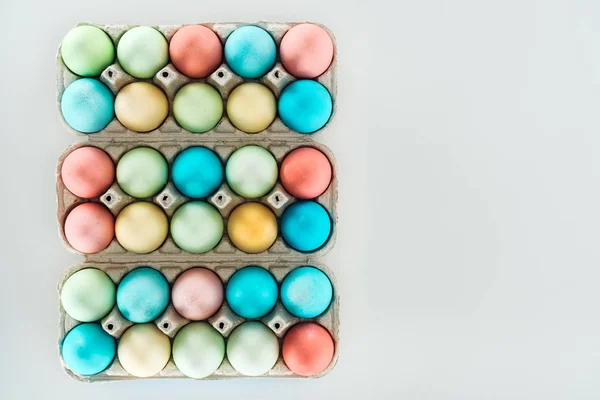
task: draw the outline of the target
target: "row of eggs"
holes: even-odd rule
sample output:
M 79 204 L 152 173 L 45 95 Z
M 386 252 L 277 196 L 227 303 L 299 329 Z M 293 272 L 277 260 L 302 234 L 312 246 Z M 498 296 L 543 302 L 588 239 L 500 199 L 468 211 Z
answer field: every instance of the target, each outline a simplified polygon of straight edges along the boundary
M 247 266 L 235 272 L 229 279 L 225 287 L 216 273 L 203 267 L 192 268 L 178 275 L 171 289 L 164 275 L 150 267 L 137 268 L 126 274 L 117 287 L 107 274 L 95 268 L 82 269 L 69 277 L 61 289 L 61 303 L 66 313 L 73 318 L 84 323 L 71 330 L 62 341 L 62 356 L 68 368 L 80 375 L 92 375 L 100 373 L 112 363 L 116 353 L 123 368 L 133 376 L 144 377 L 154 376 L 164 368 L 172 353 L 174 362 L 184 375 L 194 378 L 202 378 L 216 372 L 225 357 L 225 342 L 220 333 L 207 322 L 192 322 L 181 329 L 175 337 L 172 346 L 168 337 L 150 322 L 162 315 L 170 302 L 180 315 L 192 321 L 203 321 L 217 312 L 225 300 L 233 312 L 245 318 L 260 318 L 270 312 L 279 298 L 287 311 L 298 318 L 314 318 L 325 312 L 329 307 L 333 297 L 333 288 L 328 276 L 318 269 L 309 265 L 295 268 L 285 276 L 279 289 L 276 280 L 266 269 L 256 266 Z M 254 376 L 263 375 L 271 369 L 279 358 L 279 343 L 273 331 L 257 320 L 240 324 L 232 333 L 227 342 L 227 357 L 233 368 L 244 375 Z M 333 357 L 334 345 L 329 332 L 317 323 L 303 322 L 292 327 L 284 337 L 282 351 L 284 361 L 290 370 L 302 376 L 316 375 L 328 367 Z M 120 338 L 117 350 L 116 341 L 95 322 L 107 315 L 115 305 L 125 318 L 135 323 Z
M 308 147 L 300 147 L 293 150 L 286 155 L 279 168 L 274 155 L 263 147 L 255 145 L 246 145 L 235 150 L 227 159 L 224 167 L 220 158 L 214 151 L 202 146 L 189 147 L 177 154 L 171 167 L 171 178 L 178 191 L 188 197 L 195 199 L 205 198 L 215 193 L 225 180 L 230 188 L 237 194 L 248 199 L 255 199 L 263 196 L 273 189 L 278 179 L 289 194 L 300 199 L 313 199 L 324 193 L 329 186 L 332 178 L 332 168 L 328 157 L 316 148 Z M 110 156 L 98 147 L 84 146 L 74 150 L 65 157 L 61 167 L 61 178 L 68 191 L 81 198 L 94 198 L 103 194 L 115 181 L 125 193 L 135 198 L 149 198 L 159 193 L 167 184 L 169 177 L 169 165 L 164 155 L 151 147 L 137 147 L 130 150 L 120 157 L 116 167 Z
M 171 357 L 178 370 L 187 377 L 198 379 L 210 376 L 220 368 L 226 356 L 229 363 L 238 373 L 247 376 L 259 376 L 267 374 L 276 364 L 281 355 L 284 363 L 293 373 L 307 377 L 316 375 L 327 369 L 333 360 L 335 349 L 333 338 L 326 328 L 316 322 L 301 322 L 291 327 L 284 336 L 281 347 L 277 337 L 271 329 L 259 321 L 247 321 L 235 328 L 227 340 L 208 322 L 201 321 L 188 323 L 176 335 L 172 340 L 152 323 L 135 324 L 128 328 L 118 341 L 104 330 L 99 323 L 84 323 L 77 326 L 67 333 L 61 345 L 61 355 L 68 369 L 79 375 L 90 376 L 101 373 L 111 365 L 116 357 L 125 371 L 134 377 L 147 378 L 158 375 L 167 365 Z
M 131 203 L 122 209 L 116 217 L 103 205 L 91 202 L 79 204 L 68 213 L 64 222 L 64 236 L 69 245 L 77 251 L 86 254 L 98 253 L 107 248 L 115 237 L 117 241 L 125 250 L 139 254 L 145 254 L 156 250 L 166 241 L 169 232 L 176 246 L 184 251 L 196 254 L 205 253 L 215 248 L 223 238 L 225 226 L 223 218 L 215 206 L 203 201 L 192 201 L 185 203 L 178 208 L 169 220 L 164 211 L 156 204 L 144 201 Z M 285 243 L 294 250 L 310 253 L 319 250 L 329 239 L 332 229 L 332 220 L 326 209 L 315 201 L 307 200 L 293 203 L 285 209 L 278 224 L 277 218 L 270 208 L 260 202 L 248 202 L 240 204 L 230 214 L 227 221 L 227 235 L 233 246 L 248 254 L 257 254 L 268 250 L 275 242 L 280 232 Z
M 225 111 L 230 122 L 238 129 L 247 133 L 257 133 L 265 130 L 272 124 L 278 114 L 284 124 L 292 130 L 301 133 L 312 133 L 322 128 L 330 119 L 333 108 L 332 98 L 328 90 L 320 83 L 310 80 L 298 80 L 285 87 L 278 100 L 270 89 L 257 82 L 244 82 L 232 90 L 224 107 L 220 93 L 208 83 L 196 82 L 184 85 L 175 95 L 172 106 L 172 111 L 176 122 L 185 129 L 194 133 L 202 133 L 213 129 L 221 120 Z M 114 96 L 108 87 L 98 80 L 91 78 L 82 78 L 71 83 L 64 91 L 61 98 L 61 112 L 66 123 L 75 130 L 84 133 L 93 133 L 103 130 L 115 117 L 123 126 L 132 131 L 143 133 L 153 131 L 161 126 L 169 115 L 169 102 L 166 95 L 160 88 L 149 82 L 134 82 L 125 86 Z
M 170 62 L 181 72 L 190 78 L 205 78 L 216 70 L 221 64 L 224 55 L 225 61 L 234 72 L 243 78 L 254 79 L 264 76 L 275 64 L 278 55 L 285 69 L 298 78 L 317 78 L 329 68 L 334 56 L 334 47 L 332 39 L 324 29 L 315 24 L 305 23 L 294 26 L 285 33 L 281 41 L 278 54 L 276 42 L 267 31 L 257 26 L 247 25 L 236 29 L 227 37 L 224 47 L 215 32 L 203 25 L 188 25 L 179 29 L 168 42 L 161 32 L 151 27 L 135 27 L 125 32 L 118 42 L 116 52 L 116 57 L 119 63 L 128 74 L 141 79 L 151 78 Z M 80 26 L 71 30 L 62 41 L 61 48 L 61 56 L 66 66 L 74 73 L 86 77 L 99 76 L 104 69 L 115 61 L 115 49 L 111 38 L 100 28 L 92 26 Z
M 164 312 L 171 301 L 176 311 L 184 318 L 195 321 L 205 320 L 215 314 L 221 307 L 225 300 L 234 313 L 244 318 L 260 318 L 268 314 L 274 307 L 279 297 L 286 311 L 295 316 L 301 318 L 313 318 L 322 314 L 328 309 L 333 297 L 333 286 L 325 273 L 313 266 L 303 266 L 294 269 L 285 276 L 279 289 L 276 279 L 267 269 L 257 266 L 246 266 L 236 271 L 228 280 L 225 289 L 219 276 L 208 268 L 198 267 L 189 269 L 179 275 L 171 288 L 165 276 L 158 270 L 148 267 L 135 268 L 125 276 L 116 287 L 111 278 L 104 272 L 95 268 L 87 268 L 77 271 L 66 280 L 61 290 L 61 303 L 66 313 L 74 319 L 83 322 L 93 322 L 104 318 L 116 305 L 122 315 L 128 320 L 135 323 L 146 323 L 156 319 Z

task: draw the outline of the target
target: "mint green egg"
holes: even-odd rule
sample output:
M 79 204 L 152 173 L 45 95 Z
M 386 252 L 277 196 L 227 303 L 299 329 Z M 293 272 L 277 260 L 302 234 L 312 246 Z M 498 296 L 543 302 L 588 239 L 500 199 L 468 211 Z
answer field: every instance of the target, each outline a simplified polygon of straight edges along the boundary
M 129 74 L 137 78 L 152 78 L 161 69 L 167 65 L 169 59 L 168 50 L 168 43 L 164 36 L 158 31 L 150 27 L 136 27 L 127 31 L 120 39 L 117 46 L 117 58 L 122 68 Z
M 204 83 L 192 83 L 185 86 L 177 92 L 173 104 L 173 113 L 176 120 L 184 129 L 196 133 L 206 132 L 215 127 L 220 120 L 223 114 L 223 102 L 219 93 L 215 88 L 208 84 Z
M 165 187 L 168 179 L 168 165 L 167 161 L 162 154 L 153 148 L 145 147 L 138 147 L 129 151 L 122 156 L 117 165 L 116 172 L 116 176 L 117 182 L 123 191 L 131 196 L 138 198 L 147 198 L 156 194 Z
M 269 151 L 262 147 L 254 145 L 249 145 L 240 148 L 233 153 L 229 158 L 226 165 L 226 179 L 230 188 L 239 195 L 248 198 L 257 198 L 265 195 L 275 186 L 278 175 L 278 168 L 276 159 Z
M 261 322 L 257 321 L 247 321 L 238 326 L 229 337 L 226 350 L 228 359 L 234 369 L 246 376 L 256 376 L 263 375 L 273 368 L 279 357 L 279 345 L 277 337 L 273 331 Z
M 172 352 L 174 361 L 178 369 L 186 376 L 197 379 L 203 378 L 212 374 L 220 367 L 225 355 L 225 343 L 224 339 L 221 335 L 213 326 L 206 322 L 192 322 L 181 329 L 174 338 Z
M 78 75 L 85 77 L 92 77 L 100 75 L 104 69 L 113 63 L 115 56 L 115 52 L 113 43 L 110 37 L 102 30 L 93 26 L 79 26 L 70 30 L 62 41 L 61 48 L 61 55 L 64 63 L 71 71 Z
M 83 322 L 90 322 L 97 321 L 106 316 L 112 309 L 115 303 L 116 297 L 116 291 L 115 284 L 105 272 L 94 268 L 87 268 L 79 271 L 70 276 L 64 284 L 61 293 L 61 303 L 66 313 L 76 320 Z
M 170 231 L 172 237 L 177 246 L 183 250 L 192 253 L 203 253 L 211 250 L 217 245 L 223 236 L 224 226 L 223 218 L 216 208 L 208 203 L 201 201 L 191 201 L 178 208 L 171 218 Z

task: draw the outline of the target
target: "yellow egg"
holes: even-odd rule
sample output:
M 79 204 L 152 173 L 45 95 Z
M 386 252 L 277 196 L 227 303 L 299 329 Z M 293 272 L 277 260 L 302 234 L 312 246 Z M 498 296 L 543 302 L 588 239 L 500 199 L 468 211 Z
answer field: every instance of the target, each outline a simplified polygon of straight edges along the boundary
M 227 228 L 229 237 L 234 245 L 241 250 L 247 253 L 259 253 L 265 251 L 271 247 L 276 240 L 278 231 L 277 222 L 275 215 L 268 207 L 260 203 L 254 202 L 249 202 L 238 206 L 229 216 Z
M 138 132 L 148 132 L 158 128 L 168 116 L 169 106 L 166 95 L 157 87 L 151 83 L 143 82 L 136 82 L 128 85 L 121 89 L 117 94 L 114 105 L 116 116 L 120 123 L 129 129 Z
M 171 351 L 171 346 L 169 337 L 162 332 L 152 323 L 147 323 L 143 324 L 136 324 L 127 329 L 120 339 L 118 345 L 118 359 L 124 369 L 132 375 L 138 377 L 150 377 L 159 373 L 166 365 L 170 357 Z
M 228 117 L 234 126 L 247 133 L 256 133 L 264 130 L 272 123 L 276 116 L 276 102 L 275 97 L 271 91 L 266 87 L 257 83 L 249 82 L 238 86 L 231 93 L 227 101 L 227 113 Z
M 118 214 L 115 224 L 115 235 L 120 245 L 129 251 L 141 254 L 152 252 L 162 245 L 166 238 L 168 233 L 168 224 L 167 217 L 163 211 L 155 204 L 148 202 L 136 202 L 127 206 Z

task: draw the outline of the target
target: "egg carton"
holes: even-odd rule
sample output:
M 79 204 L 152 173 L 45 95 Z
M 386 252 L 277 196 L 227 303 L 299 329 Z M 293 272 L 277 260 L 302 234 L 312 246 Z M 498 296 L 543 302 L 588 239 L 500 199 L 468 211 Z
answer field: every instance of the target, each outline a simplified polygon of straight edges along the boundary
M 236 271 L 248 265 L 248 261 L 243 259 L 217 263 L 171 262 L 160 262 L 153 259 L 147 263 L 84 263 L 71 267 L 63 273 L 58 285 L 59 296 L 65 281 L 78 270 L 92 267 L 104 271 L 117 285 L 124 276 L 133 269 L 141 267 L 151 267 L 160 271 L 172 285 L 175 279 L 185 270 L 196 267 L 205 267 L 215 272 L 225 284 Z M 309 263 L 327 275 L 333 286 L 333 299 L 328 309 L 318 317 L 307 319 L 295 317 L 285 310 L 279 298 L 273 310 L 263 317 L 258 319 L 272 330 L 279 339 L 280 350 L 283 338 L 288 330 L 297 323 L 309 321 L 316 322 L 328 330 L 334 340 L 334 356 L 329 366 L 319 374 L 306 379 L 323 377 L 334 368 L 338 358 L 339 328 L 339 296 L 335 276 L 328 268 L 319 264 Z M 192 379 L 182 374 L 175 365 L 172 357 L 161 372 L 151 378 L 140 378 L 130 375 L 120 364 L 117 355 L 110 366 L 101 373 L 90 376 L 81 376 L 68 369 L 62 358 L 61 351 L 62 342 L 67 333 L 81 322 L 70 317 L 60 304 L 59 317 L 59 354 L 65 373 L 82 382 L 103 382 L 138 379 L 154 379 L 177 378 Z M 208 321 L 226 340 L 237 326 L 248 320 L 235 314 L 224 301 L 223 305 Z M 191 321 L 181 317 L 170 303 L 165 312 L 154 321 L 157 327 L 172 340 L 180 329 Z M 102 328 L 117 340 L 133 323 L 124 318 L 115 305 L 112 311 L 100 321 Z M 306 263 L 287 263 L 255 260 L 250 264 L 261 266 L 273 274 L 279 286 L 286 275 L 295 268 L 306 265 Z M 271 370 L 259 377 L 268 378 L 307 378 L 294 373 L 286 366 L 280 353 L 279 359 Z M 212 375 L 203 379 L 248 378 L 235 370 L 225 357 L 221 365 Z
M 277 99 L 284 88 L 297 79 L 285 70 L 278 58 L 274 67 L 264 76 L 258 79 L 247 79 L 234 74 L 224 61 L 216 71 L 204 79 L 193 79 L 182 74 L 170 63 L 162 69 L 151 79 L 143 79 L 135 78 L 125 72 L 116 60 L 101 73 L 99 79 L 115 94 L 127 84 L 141 81 L 153 83 L 164 91 L 170 103 L 170 111 L 167 118 L 159 128 L 146 133 L 140 133 L 127 129 L 115 118 L 101 131 L 91 134 L 80 133 L 72 128 L 65 122 L 60 109 L 60 101 L 65 88 L 74 81 L 81 78 L 68 69 L 62 60 L 60 46 L 57 55 L 57 103 L 59 114 L 65 125 L 69 130 L 79 135 L 87 137 L 89 141 L 112 139 L 136 141 L 142 139 L 169 141 L 189 140 L 248 139 L 253 140 L 271 138 L 305 141 L 311 140 L 311 134 L 302 134 L 292 131 L 277 116 L 271 125 L 263 131 L 253 134 L 246 133 L 236 128 L 227 117 L 226 112 L 227 98 L 233 89 L 244 82 L 259 82 L 268 87 L 274 94 Z M 173 117 L 172 102 L 177 91 L 184 85 L 193 82 L 206 82 L 218 90 L 224 102 L 224 116 L 214 128 L 204 133 L 193 133 L 182 128 Z M 235 22 L 201 23 L 216 33 L 223 45 L 230 34 L 239 27 L 249 25 L 259 26 L 269 32 L 274 39 L 278 49 L 282 38 L 287 31 L 302 22 L 262 22 L 253 23 Z M 337 48 L 334 36 L 328 28 L 320 24 L 315 24 L 325 29 L 332 39 L 334 46 L 334 54 L 332 62 L 327 70 L 315 80 L 325 86 L 331 95 L 333 103 L 333 110 L 331 118 L 321 131 L 331 122 L 336 108 L 337 80 Z M 126 31 L 140 25 L 106 25 L 85 23 L 78 25 L 91 25 L 104 30 L 111 38 L 116 48 L 120 38 Z M 151 27 L 161 32 L 169 43 L 175 32 L 186 25 L 156 25 Z
M 235 259 L 242 257 L 269 257 L 290 260 L 295 260 L 321 256 L 328 252 L 335 244 L 337 215 L 337 168 L 333 153 L 325 146 L 315 142 L 301 143 L 268 139 L 252 141 L 216 141 L 190 142 L 182 141 L 165 143 L 160 141 L 146 142 L 96 142 L 92 144 L 85 142 L 74 144 L 60 156 L 57 166 L 57 193 L 59 232 L 65 246 L 72 251 L 77 253 L 66 240 L 64 233 L 64 222 L 69 212 L 78 205 L 90 201 L 104 204 L 116 216 L 127 205 L 137 201 L 150 201 L 162 208 L 169 218 L 185 202 L 194 200 L 183 195 L 175 187 L 171 180 L 160 193 L 150 198 L 142 199 L 134 198 L 124 193 L 116 182 L 101 196 L 91 199 L 86 199 L 75 196 L 65 187 L 60 174 L 64 159 L 72 151 L 79 147 L 88 146 L 98 147 L 111 156 L 116 165 L 122 155 L 133 148 L 145 146 L 153 148 L 162 153 L 171 165 L 179 152 L 191 146 L 202 145 L 216 152 L 221 158 L 224 164 L 228 157 L 237 149 L 246 145 L 253 144 L 266 148 L 275 156 L 279 166 L 287 153 L 299 147 L 311 147 L 319 150 L 329 158 L 332 169 L 332 180 L 326 191 L 314 200 L 323 206 L 329 213 L 332 223 L 332 232 L 327 242 L 318 250 L 308 253 L 298 251 L 287 245 L 280 235 L 269 249 L 261 253 L 251 255 L 236 248 L 231 242 L 227 234 L 227 219 L 233 209 L 244 202 L 256 201 L 266 205 L 273 211 L 278 220 L 286 208 L 298 200 L 284 190 L 280 182 L 266 195 L 258 199 L 245 199 L 231 190 L 225 180 L 216 192 L 205 200 L 217 208 L 223 217 L 225 224 L 225 231 L 222 239 L 216 247 L 208 252 L 199 254 L 185 252 L 177 246 L 169 235 L 165 242 L 155 251 L 142 255 L 127 251 L 114 239 L 107 248 L 99 253 L 86 255 L 86 261 L 124 262 L 137 260 L 143 256 L 154 261 L 221 261 Z

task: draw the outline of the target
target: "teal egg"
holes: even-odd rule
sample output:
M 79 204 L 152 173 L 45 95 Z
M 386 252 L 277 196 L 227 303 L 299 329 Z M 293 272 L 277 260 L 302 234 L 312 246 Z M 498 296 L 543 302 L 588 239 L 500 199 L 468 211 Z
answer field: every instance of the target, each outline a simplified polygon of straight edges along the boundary
M 276 303 L 278 295 L 278 290 L 277 283 L 272 274 L 265 269 L 257 266 L 248 266 L 237 271 L 228 281 L 226 291 L 226 299 L 228 304 L 235 313 L 246 318 L 259 318 L 265 315 L 272 310 Z
M 77 131 L 84 133 L 95 133 L 105 128 L 112 120 L 114 116 L 114 97 L 112 93 L 104 84 L 97 80 L 90 78 L 83 78 L 75 81 L 66 88 L 61 98 L 61 111 L 67 124 Z
M 219 157 L 210 149 L 198 146 L 188 148 L 181 152 L 175 159 L 172 166 L 172 179 L 177 189 L 186 196 L 193 198 L 204 198 L 214 193 L 219 187 L 223 180 L 223 166 Z
M 289 273 L 284 279 L 282 283 L 280 296 L 282 303 L 288 312 L 297 317 L 304 318 L 313 318 L 318 316 L 324 312 L 329 306 L 332 300 L 333 294 L 333 288 L 331 282 L 325 273 L 314 267 L 308 266 L 304 266 L 295 269 Z
M 230 34 L 225 44 L 224 49 L 225 60 L 231 69 L 237 74 L 244 78 L 259 78 L 266 74 L 275 64 L 277 53 L 276 45 L 274 40 L 268 32 L 261 28 L 256 26 L 244 26 L 237 29 Z
M 86 376 L 98 374 L 107 368 L 112 362 L 115 356 L 116 350 L 116 343 L 115 339 L 102 329 L 101 325 L 96 323 L 84 323 L 73 328 L 66 336 L 63 341 L 61 349 L 63 359 L 67 367 L 72 371 L 77 374 Z
M 331 220 L 328 213 L 323 206 L 313 201 L 299 201 L 289 206 L 284 212 L 281 218 L 280 225 L 280 230 L 283 238 L 288 245 L 297 250 L 305 252 L 310 252 L 316 250 L 325 244 L 331 232 Z
M 146 267 L 142 267 L 133 270 L 122 279 L 117 289 L 117 306 L 122 315 L 127 319 L 135 323 L 146 323 L 154 320 L 162 314 L 168 305 L 170 297 L 170 291 L 168 282 L 164 276 L 158 271 L 152 268 Z
M 298 80 L 288 85 L 283 91 L 279 99 L 278 106 L 278 112 L 283 123 L 292 130 L 301 133 L 312 133 L 322 128 L 327 123 L 331 116 L 333 108 L 332 98 L 327 89 L 321 84 L 312 80 Z

